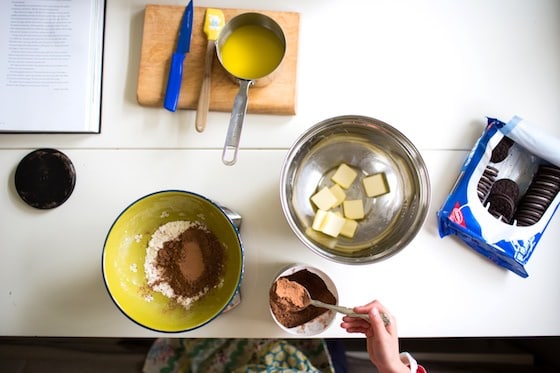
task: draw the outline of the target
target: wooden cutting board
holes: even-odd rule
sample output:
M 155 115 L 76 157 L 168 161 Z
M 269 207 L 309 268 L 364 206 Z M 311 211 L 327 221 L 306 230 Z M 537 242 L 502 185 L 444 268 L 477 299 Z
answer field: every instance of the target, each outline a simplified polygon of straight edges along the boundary
M 184 9 L 182 6 L 146 5 L 137 92 L 137 99 L 140 105 L 154 107 L 162 107 L 166 87 L 171 56 L 175 48 L 179 29 Z M 256 11 L 272 18 L 281 26 L 285 34 L 287 43 L 285 58 L 274 80 L 266 87 L 251 87 L 249 91 L 248 112 L 285 115 L 294 115 L 296 110 L 296 77 L 299 25 L 299 12 Z M 190 51 L 186 56 L 183 69 L 183 76 L 178 105 L 179 109 L 196 109 L 204 68 L 204 62 L 207 40 L 203 27 L 206 8 L 195 7 Z M 215 55 L 213 65 L 210 104 L 210 110 L 228 112 L 232 110 L 233 102 L 239 88 L 238 84 L 228 76 Z M 232 9 L 222 9 L 226 22 L 237 14 L 248 12 L 250 10 Z

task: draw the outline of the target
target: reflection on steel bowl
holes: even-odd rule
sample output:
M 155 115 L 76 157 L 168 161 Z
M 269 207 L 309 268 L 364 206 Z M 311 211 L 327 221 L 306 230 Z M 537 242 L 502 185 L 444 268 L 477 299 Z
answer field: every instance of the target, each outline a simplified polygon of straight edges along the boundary
M 281 173 L 280 192 L 282 209 L 289 225 L 298 238 L 311 250 L 321 256 L 337 262 L 352 264 L 371 263 L 395 254 L 411 242 L 423 224 L 428 210 L 430 199 L 430 182 L 426 166 L 418 150 L 402 133 L 384 122 L 364 116 L 340 116 L 323 121 L 313 126 L 297 139 L 288 152 Z M 355 231 L 350 235 L 328 235 L 313 225 L 319 208 L 310 198 L 325 187 L 330 188 L 334 185 L 333 176 L 341 164 L 347 165 L 355 172 L 355 179 L 350 186 L 344 185 L 345 199 L 349 201 L 362 200 L 359 204 L 365 216 L 357 218 Z M 364 179 L 381 174 L 387 189 L 385 193 L 371 197 L 365 192 Z M 343 206 L 332 209 L 335 215 L 344 217 Z

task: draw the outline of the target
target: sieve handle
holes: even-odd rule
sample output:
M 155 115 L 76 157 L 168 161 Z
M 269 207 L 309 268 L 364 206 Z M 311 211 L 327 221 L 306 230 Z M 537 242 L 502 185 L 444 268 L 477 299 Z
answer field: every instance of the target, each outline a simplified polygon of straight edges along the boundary
M 240 88 L 235 98 L 232 111 L 225 143 L 222 155 L 222 160 L 225 165 L 232 165 L 236 163 L 240 139 L 241 132 L 245 116 L 247 111 L 248 97 L 248 92 L 249 88 L 255 81 L 239 79 Z

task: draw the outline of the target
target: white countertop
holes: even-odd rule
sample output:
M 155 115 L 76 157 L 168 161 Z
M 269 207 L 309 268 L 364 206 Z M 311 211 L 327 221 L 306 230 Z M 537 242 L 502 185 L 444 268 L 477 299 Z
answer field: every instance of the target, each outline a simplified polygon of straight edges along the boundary
M 556 214 L 526 267 L 530 276 L 526 280 L 493 264 L 453 238 L 439 239 L 435 214 L 447 196 L 469 150 L 482 131 L 487 115 L 509 120 L 515 113 L 560 137 L 560 3 L 556 1 L 334 1 L 309 0 L 263 1 L 200 1 L 197 6 L 226 7 L 296 11 L 301 13 L 296 116 L 250 115 L 246 118 L 237 165 L 228 168 L 221 163 L 221 152 L 229 119 L 228 113 L 210 113 L 207 130 L 201 134 L 194 131 L 194 111 L 171 112 L 138 106 L 135 97 L 145 1 L 133 0 L 127 2 L 108 0 L 103 89 L 102 133 L 98 135 L 0 135 L 0 172 L 6 185 L 0 196 L 0 230 L 2 258 L 0 269 L 0 336 L 101 336 L 136 337 L 160 335 L 132 323 L 114 306 L 104 287 L 101 272 L 101 254 L 106 232 L 120 211 L 138 197 L 158 190 L 176 188 L 198 192 L 240 213 L 243 217 L 242 235 L 246 253 L 241 305 L 198 330 L 178 335 L 194 337 L 287 337 L 274 323 L 267 310 L 267 291 L 274 274 L 288 263 L 308 263 L 330 274 L 339 289 L 340 303 L 350 307 L 378 297 L 397 315 L 401 337 L 517 336 L 560 335 L 559 249 L 560 217 Z M 287 149 L 306 128 L 323 119 L 342 114 L 368 115 L 389 123 L 409 137 L 420 150 L 428 166 L 432 184 L 432 204 L 424 226 L 412 243 L 397 255 L 378 263 L 358 267 L 333 263 L 310 252 L 297 239 L 284 220 L 279 201 L 279 173 Z M 13 175 L 17 164 L 25 154 L 38 147 L 55 147 L 65 152 L 75 164 L 78 184 L 68 202 L 55 209 L 43 212 L 24 205 L 13 188 Z M 351 337 L 335 324 L 322 337 Z M 183 1 L 160 1 L 164 4 L 181 5 Z

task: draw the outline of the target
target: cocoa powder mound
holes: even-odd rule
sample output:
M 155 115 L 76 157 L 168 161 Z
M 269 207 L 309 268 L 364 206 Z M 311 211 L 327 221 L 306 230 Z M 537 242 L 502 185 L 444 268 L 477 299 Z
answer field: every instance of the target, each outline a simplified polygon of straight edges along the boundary
M 274 285 L 275 287 L 275 293 L 278 298 L 280 303 L 288 309 L 293 310 L 300 310 L 304 308 L 309 305 L 309 297 L 307 296 L 306 289 L 300 284 L 296 282 L 288 280 L 285 276 L 277 280 Z
M 299 311 L 295 310 L 288 304 L 287 300 L 278 295 L 277 288 L 277 281 L 271 287 L 269 294 L 269 301 L 272 311 L 279 322 L 286 327 L 290 328 L 298 326 L 310 321 L 329 310 L 316 307 L 311 305 Z M 336 300 L 334 296 L 327 287 L 324 281 L 316 274 L 305 269 L 287 276 L 281 277 L 298 283 L 307 289 L 312 299 L 318 300 L 328 304 L 336 304 Z
M 176 297 L 194 297 L 204 291 L 218 286 L 223 279 L 225 263 L 225 251 L 218 239 L 213 233 L 196 226 L 192 226 L 179 235 L 176 239 L 165 242 L 157 254 L 156 266 L 162 270 L 161 282 L 167 282 L 174 291 Z

